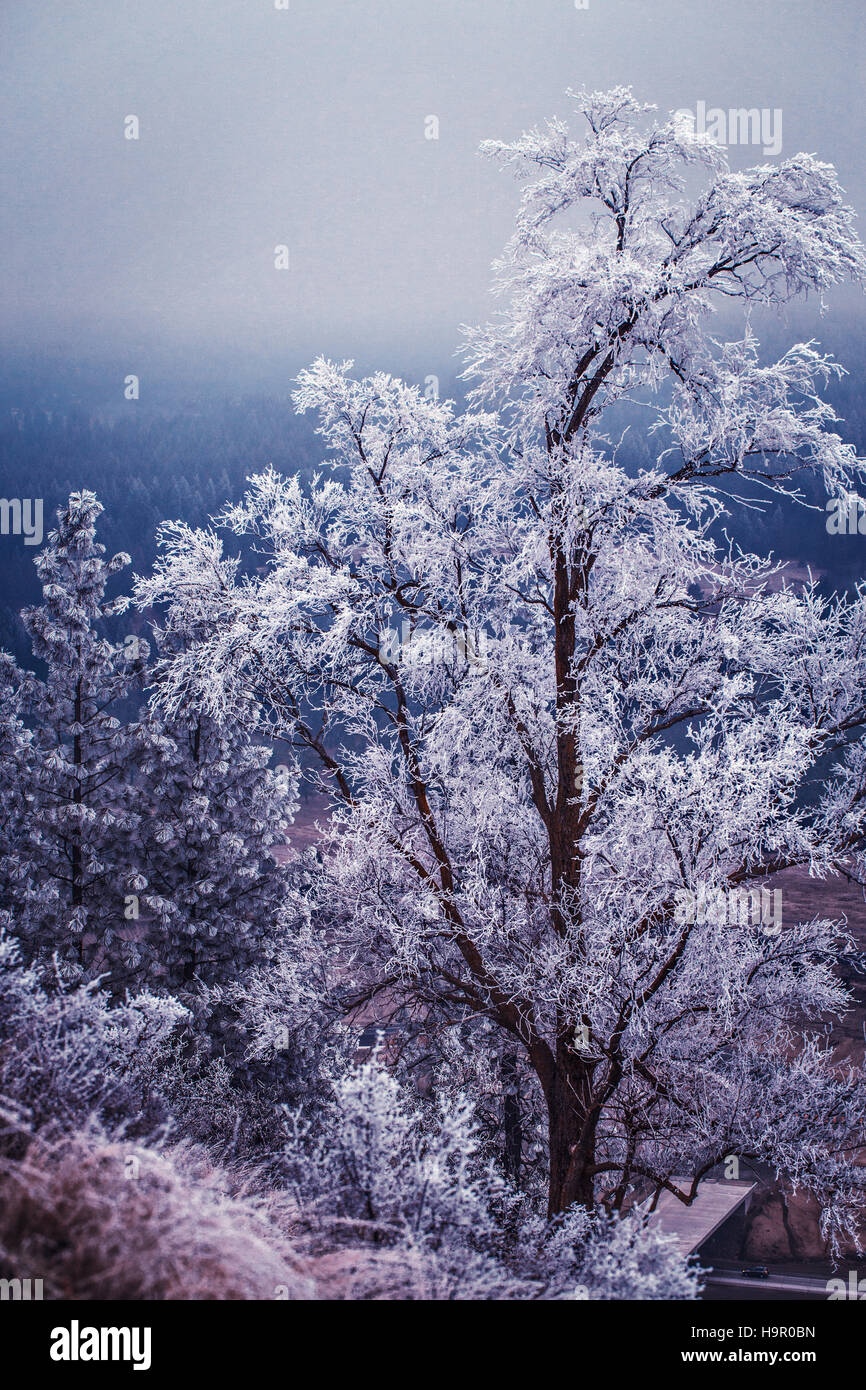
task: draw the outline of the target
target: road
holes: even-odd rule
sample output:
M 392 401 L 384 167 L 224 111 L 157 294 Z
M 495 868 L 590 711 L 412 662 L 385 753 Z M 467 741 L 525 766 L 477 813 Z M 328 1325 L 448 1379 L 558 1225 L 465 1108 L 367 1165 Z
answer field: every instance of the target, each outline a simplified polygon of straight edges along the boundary
M 741 1275 L 735 1270 L 715 1270 L 708 1276 L 703 1298 L 709 1301 L 828 1301 L 826 1279 L 809 1277 L 802 1275 L 785 1275 L 773 1273 L 766 1279 L 752 1279 Z

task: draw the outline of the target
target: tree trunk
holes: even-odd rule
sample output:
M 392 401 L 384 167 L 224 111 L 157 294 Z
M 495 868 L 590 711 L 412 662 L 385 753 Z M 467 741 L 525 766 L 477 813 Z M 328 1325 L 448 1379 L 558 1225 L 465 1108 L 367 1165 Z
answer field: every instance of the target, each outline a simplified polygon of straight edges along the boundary
M 73 828 L 71 851 L 71 899 L 73 907 L 83 906 L 83 865 L 82 824 L 79 817 Z M 74 718 L 76 725 L 80 727 L 83 713 L 82 682 L 79 677 L 76 687 L 74 706 Z M 81 734 L 76 733 L 73 738 L 73 765 L 77 773 L 83 761 Z M 73 802 L 77 808 L 83 804 L 83 794 L 81 780 L 76 776 L 73 789 Z M 79 935 L 78 949 L 80 965 L 84 968 L 86 961 L 84 933 L 83 928 Z
M 517 1063 L 517 1057 L 514 1051 L 506 1050 L 502 1056 L 501 1067 L 501 1076 L 503 1091 L 504 1168 L 506 1174 L 515 1184 L 519 1183 L 522 1154 L 523 1136 L 521 1118 Z
M 594 1206 L 593 1168 L 595 1160 L 595 1120 L 586 1121 L 590 1112 L 593 1066 L 575 1051 L 570 1040 L 562 1035 L 557 1044 L 555 1072 L 546 1094 L 548 1113 L 550 1162 L 549 1177 L 548 1217 L 552 1217 L 576 1203 L 590 1209 Z

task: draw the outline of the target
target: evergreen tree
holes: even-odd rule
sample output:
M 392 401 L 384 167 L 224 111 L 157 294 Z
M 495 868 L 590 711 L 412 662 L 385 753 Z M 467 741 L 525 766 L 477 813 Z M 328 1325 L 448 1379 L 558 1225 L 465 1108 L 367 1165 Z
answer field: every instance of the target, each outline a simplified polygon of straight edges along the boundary
M 96 541 L 96 525 L 103 508 L 91 491 L 73 492 L 35 563 L 44 594 L 42 604 L 24 610 L 21 617 L 32 642 L 34 655 L 45 664 L 45 678 L 28 680 L 34 754 L 22 851 L 41 896 L 19 904 L 16 927 L 30 956 L 57 954 L 73 974 L 107 975 L 113 989 L 123 989 L 141 960 L 134 930 L 124 919 L 124 902 L 132 886 L 127 849 L 137 824 L 132 779 L 139 737 L 136 725 L 123 725 L 113 710 L 143 680 L 143 643 L 113 645 L 98 628 L 118 607 L 105 601 L 106 581 L 130 562 L 124 553 L 105 561 L 105 547 Z
M 25 849 L 27 810 L 32 799 L 33 759 L 32 736 L 23 723 L 22 715 L 26 702 L 30 679 L 6 652 L 0 652 L 0 924 L 13 931 L 22 914 L 50 901 L 56 896 L 52 886 L 38 880 Z
M 245 971 L 273 960 L 291 899 L 289 870 L 275 858 L 271 848 L 282 841 L 295 808 L 295 782 L 269 768 L 270 749 L 251 742 L 241 723 L 222 727 L 201 712 L 167 718 L 151 710 L 143 720 L 144 752 L 140 793 L 141 819 L 137 866 L 146 885 L 141 900 L 142 914 L 150 916 L 151 983 L 183 997 L 199 1015 L 211 1013 L 222 988 L 239 980 Z

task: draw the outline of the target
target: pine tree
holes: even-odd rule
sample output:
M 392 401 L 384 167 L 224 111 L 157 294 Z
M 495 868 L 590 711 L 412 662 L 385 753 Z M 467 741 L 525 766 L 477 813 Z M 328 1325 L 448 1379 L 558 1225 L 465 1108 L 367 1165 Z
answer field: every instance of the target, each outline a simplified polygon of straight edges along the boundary
M 22 852 L 42 899 L 21 904 L 16 928 L 30 957 L 57 955 L 72 974 L 107 975 L 113 990 L 125 988 L 139 963 L 140 951 L 124 918 L 124 902 L 132 884 L 126 846 L 137 824 L 132 779 L 138 744 L 138 726 L 121 723 L 113 710 L 144 680 L 143 643 L 113 645 L 99 629 L 119 605 L 105 602 L 106 582 L 130 561 L 123 553 L 105 561 L 105 547 L 96 541 L 96 525 L 103 508 L 91 491 L 72 493 L 36 562 L 43 593 L 42 603 L 21 612 L 36 657 L 46 666 L 44 679 L 31 678 L 29 685 L 34 755 Z
M 22 719 L 31 680 L 7 652 L 0 652 L 0 925 L 14 932 L 21 917 L 39 905 L 51 902 L 56 895 L 52 885 L 39 881 L 26 850 L 26 829 L 28 808 L 32 801 L 34 754 L 32 736 Z
M 151 710 L 143 720 L 144 752 L 139 798 L 141 810 L 137 866 L 146 885 L 141 897 L 142 916 L 149 916 L 150 983 L 177 994 L 201 1016 L 211 1014 L 222 989 L 238 981 L 246 971 L 274 958 L 290 899 L 289 870 L 275 858 L 271 848 L 282 841 L 295 808 L 295 783 L 268 768 L 270 749 L 251 742 L 241 723 L 222 727 L 201 713 L 167 719 Z

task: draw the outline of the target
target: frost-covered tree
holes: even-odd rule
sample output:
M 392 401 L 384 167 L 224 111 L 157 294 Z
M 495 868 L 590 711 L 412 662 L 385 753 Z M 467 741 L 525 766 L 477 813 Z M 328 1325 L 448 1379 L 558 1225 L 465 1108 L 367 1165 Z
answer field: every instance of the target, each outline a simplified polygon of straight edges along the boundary
M 525 180 L 516 231 L 496 269 L 505 305 L 495 324 L 469 336 L 469 365 L 477 390 L 467 414 L 380 373 L 362 382 L 322 359 L 300 377 L 297 407 L 318 412 L 322 437 L 343 477 L 315 479 L 309 490 L 267 471 L 220 521 L 258 551 L 256 573 L 225 552 L 218 531 L 166 526 L 156 574 L 139 586 L 139 603 L 165 603 L 167 629 L 199 623 L 198 639 L 173 661 L 162 688 L 169 712 L 193 707 L 229 721 L 256 700 L 274 730 L 306 747 L 333 796 L 330 910 L 343 909 L 358 988 L 376 990 L 381 1008 L 449 1019 L 472 1013 L 492 1020 L 528 1060 L 548 1112 L 550 1213 L 578 1205 L 615 1211 L 664 1187 L 691 1201 L 701 1177 L 729 1153 L 758 1160 L 820 1197 L 827 1233 L 850 1226 L 864 1183 L 852 1157 L 864 1138 L 865 1087 L 810 1030 L 848 1003 L 833 966 L 847 935 L 829 921 L 731 924 L 718 904 L 791 864 L 866 880 L 866 591 L 833 600 L 783 584 L 772 564 L 713 542 L 712 525 L 743 489 L 792 495 L 798 470 L 816 471 L 837 495 L 861 472 L 818 388 L 841 368 L 809 342 L 765 363 L 747 321 L 739 339 L 719 343 L 709 330 L 712 310 L 771 309 L 865 272 L 866 263 L 833 169 L 808 154 L 734 174 L 717 144 L 616 91 L 577 94 L 585 135 L 557 121 L 489 150 Z M 659 447 L 651 467 L 624 467 L 606 438 L 614 407 L 641 406 Z
M 51 901 L 54 895 L 51 885 L 34 881 L 34 866 L 27 852 L 27 818 L 33 795 L 33 759 L 32 735 L 25 725 L 23 717 L 27 705 L 28 679 L 7 652 L 0 652 L 0 924 L 12 930 L 19 919 Z
M 138 733 L 117 715 L 118 704 L 143 681 L 144 644 L 112 644 L 103 633 L 102 623 L 117 607 L 105 599 L 106 582 L 130 561 L 123 553 L 105 561 L 105 548 L 96 539 L 96 525 L 103 508 L 92 492 L 72 493 L 36 562 L 43 593 L 42 603 L 24 610 L 22 617 L 37 659 L 44 664 L 45 677 L 29 681 L 28 716 L 33 725 L 32 774 L 28 787 L 28 816 L 21 848 L 43 899 L 17 910 L 15 928 L 31 953 L 57 957 L 89 975 L 112 973 L 119 988 L 137 957 L 123 910 L 131 872 L 126 847 L 138 821 L 131 781 Z
M 271 960 L 289 922 L 290 872 L 273 854 L 274 845 L 283 843 L 296 806 L 292 779 L 269 768 L 270 748 L 251 741 L 243 722 L 221 727 L 212 717 L 194 710 L 166 720 L 154 708 L 142 720 L 143 751 L 137 793 L 141 815 L 135 847 L 138 873 L 134 883 L 142 919 L 148 919 L 141 952 L 147 952 L 147 978 L 203 1006 L 206 996 L 197 987 L 224 986 L 239 979 L 245 971 Z

